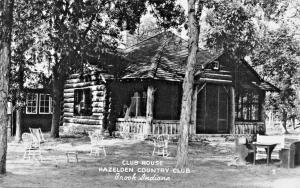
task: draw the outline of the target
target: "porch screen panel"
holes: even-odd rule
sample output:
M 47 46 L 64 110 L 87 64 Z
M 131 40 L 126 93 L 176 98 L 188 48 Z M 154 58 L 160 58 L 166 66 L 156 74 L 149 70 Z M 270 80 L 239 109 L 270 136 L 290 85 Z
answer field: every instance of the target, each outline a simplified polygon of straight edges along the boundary
M 238 93 L 236 100 L 236 111 L 237 117 L 236 115 L 237 120 L 242 121 L 259 121 L 260 119 L 259 114 L 260 112 L 259 111 L 261 107 L 261 105 L 259 101 L 260 97 L 259 93 L 253 90 L 254 91 L 249 91 L 245 90 L 245 91 Z
M 218 114 L 218 92 L 218 87 L 215 85 L 207 85 L 206 95 L 206 108 L 205 119 L 205 132 L 208 133 L 215 133 L 217 132 Z
M 252 94 L 251 109 L 251 120 L 259 120 L 259 95 L 254 93 Z
M 196 126 L 196 134 L 204 133 L 205 131 L 205 122 L 206 104 L 206 87 L 204 87 L 200 92 L 197 97 L 197 109 Z
M 130 117 L 146 116 L 146 105 L 147 95 L 146 91 L 142 92 L 134 92 L 134 93 L 133 97 L 131 97 L 130 114 L 129 113 Z
M 180 95 L 181 85 L 178 85 L 166 83 L 158 83 L 155 87 L 156 89 L 154 103 L 154 119 L 163 120 L 178 120 L 180 117 L 181 98 Z
M 218 92 L 219 90 L 218 95 L 219 93 L 218 102 L 219 105 L 218 110 L 218 132 L 220 133 L 224 133 L 228 131 L 228 99 L 229 93 L 228 95 L 229 89 L 227 92 L 225 86 L 224 87 L 220 86 L 219 85 Z

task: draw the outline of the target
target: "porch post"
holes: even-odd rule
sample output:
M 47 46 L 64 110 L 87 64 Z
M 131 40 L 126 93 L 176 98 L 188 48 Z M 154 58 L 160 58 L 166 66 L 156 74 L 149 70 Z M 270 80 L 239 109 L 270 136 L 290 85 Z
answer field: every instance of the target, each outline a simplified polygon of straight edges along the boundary
M 235 129 L 235 88 L 232 86 L 230 86 L 230 103 L 229 108 L 230 106 L 229 111 L 230 109 L 229 113 L 230 111 L 229 119 L 230 133 L 232 134 L 236 134 Z
M 197 85 L 194 87 L 192 99 L 191 115 L 191 119 L 189 131 L 189 135 L 193 135 L 196 134 L 196 125 L 197 111 L 196 113 L 197 109 L 197 98 L 199 87 L 199 85 Z
M 152 130 L 151 128 L 153 120 L 153 116 L 154 100 L 154 94 L 155 90 L 153 86 L 151 85 L 149 85 L 147 89 L 147 96 L 146 113 L 146 125 L 144 130 L 144 134 L 147 135 L 151 134 L 151 130 Z
M 260 96 L 260 102 L 261 106 L 260 109 L 261 107 L 260 112 L 260 119 L 263 124 L 264 128 L 264 134 L 266 131 L 266 125 L 265 120 L 266 116 L 265 101 L 265 92 L 264 90 Z

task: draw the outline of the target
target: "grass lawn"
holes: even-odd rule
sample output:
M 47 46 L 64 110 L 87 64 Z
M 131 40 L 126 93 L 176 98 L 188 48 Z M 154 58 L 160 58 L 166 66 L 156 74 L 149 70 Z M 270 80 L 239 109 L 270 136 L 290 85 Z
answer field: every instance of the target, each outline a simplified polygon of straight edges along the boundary
M 13 187 L 43 187 L 52 188 L 61 187 L 66 188 L 70 187 L 74 188 L 111 187 L 143 187 L 147 188 L 156 187 L 252 187 L 295 187 L 300 186 L 300 167 L 292 169 L 286 169 L 280 168 L 276 162 L 276 158 L 278 154 L 274 153 L 274 161 L 270 166 L 266 166 L 265 160 L 262 159 L 265 155 L 257 156 L 261 159 L 255 167 L 251 164 L 242 166 L 230 165 L 234 160 L 234 146 L 233 142 L 226 142 L 223 140 L 213 140 L 205 142 L 190 143 L 189 152 L 189 165 L 187 169 L 174 169 L 176 162 L 175 156 L 176 152 L 176 144 L 170 144 L 170 149 L 171 155 L 167 158 L 163 158 L 159 156 L 152 156 L 153 144 L 149 141 L 138 141 L 117 139 L 105 140 L 107 156 L 100 155 L 99 157 L 89 156 L 89 137 L 73 138 L 61 138 L 55 140 L 47 137 L 47 142 L 42 145 L 43 157 L 42 163 L 35 160 L 23 160 L 23 145 L 12 142 L 8 143 L 7 170 L 7 175 L 0 177 L 0 188 Z M 70 158 L 71 162 L 67 163 L 66 151 L 78 151 L 79 162 L 75 163 L 75 158 Z M 149 165 L 145 163 L 156 163 Z M 118 171 L 129 171 L 127 172 L 116 172 Z

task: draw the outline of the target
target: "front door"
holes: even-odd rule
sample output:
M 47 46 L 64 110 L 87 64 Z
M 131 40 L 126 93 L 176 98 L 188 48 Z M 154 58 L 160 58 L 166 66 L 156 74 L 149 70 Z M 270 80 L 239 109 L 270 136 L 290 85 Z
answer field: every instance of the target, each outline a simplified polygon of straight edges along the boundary
M 208 133 L 212 134 L 223 133 L 229 133 L 228 118 L 228 107 L 229 91 L 227 87 L 222 85 L 207 84 L 199 93 L 197 97 L 197 111 L 196 132 L 197 134 Z

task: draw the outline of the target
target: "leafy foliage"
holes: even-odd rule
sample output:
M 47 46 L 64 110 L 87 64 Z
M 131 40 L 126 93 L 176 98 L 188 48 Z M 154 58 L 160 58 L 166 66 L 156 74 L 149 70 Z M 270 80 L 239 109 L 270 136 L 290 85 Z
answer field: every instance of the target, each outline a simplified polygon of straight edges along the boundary
M 295 116 L 296 108 L 296 88 L 297 82 L 299 78 L 297 77 L 300 66 L 299 56 L 300 54 L 300 49 L 299 44 L 291 34 L 286 26 L 282 25 L 279 29 L 274 31 L 267 31 L 266 35 L 262 39 L 260 48 L 254 53 L 253 57 L 253 61 L 255 66 L 260 66 L 261 70 L 261 73 L 264 77 L 266 79 L 280 88 L 281 92 L 278 94 L 273 94 L 269 96 L 268 106 L 275 111 L 279 111 L 284 113 L 288 113 L 288 117 Z
M 156 15 L 164 21 L 160 24 L 165 27 L 175 26 L 183 21 L 183 11 L 179 6 L 175 5 L 175 0 L 164 1 L 146 0 L 139 1 L 119 0 L 105 0 L 101 1 L 95 0 L 80 0 L 76 1 L 60 0 L 55 1 L 31 0 L 22 1 L 17 7 L 16 14 L 20 9 L 20 15 L 19 20 L 24 15 L 24 23 L 28 23 L 28 30 L 26 25 L 20 24 L 21 29 L 16 29 L 16 35 L 21 36 L 19 33 L 24 32 L 24 36 L 27 36 L 24 41 L 16 38 L 16 51 L 20 56 L 15 58 L 19 65 L 32 62 L 41 61 L 45 61 L 49 63 L 52 74 L 54 110 L 53 114 L 52 125 L 55 129 L 51 134 L 58 137 L 58 124 L 60 113 L 60 102 L 62 95 L 64 81 L 66 76 L 71 73 L 78 72 L 83 72 L 84 66 L 90 63 L 99 64 L 100 68 L 104 69 L 109 66 L 104 62 L 109 54 L 116 54 L 116 49 L 120 40 L 120 31 L 124 30 L 135 31 L 140 21 L 140 17 L 147 12 L 146 4 L 152 5 Z M 29 61 L 24 61 L 25 53 L 29 54 Z
M 181 7 L 175 4 L 175 0 L 163 1 L 146 0 L 140 1 L 122 1 L 118 0 L 112 1 L 105 0 L 105 1 L 90 0 L 86 1 L 66 1 L 62 0 L 56 1 L 39 1 L 26 1 L 26 10 L 29 14 L 26 18 L 27 22 L 31 22 L 34 27 L 31 31 L 36 31 L 35 41 L 33 47 L 40 59 L 49 60 L 53 67 L 59 65 L 63 65 L 61 69 L 67 69 L 72 72 L 76 70 L 88 61 L 99 61 L 100 56 L 110 52 L 114 53 L 120 39 L 120 31 L 124 30 L 135 31 L 140 21 L 140 17 L 147 12 L 146 4 L 151 5 L 157 17 L 163 21 L 159 23 L 164 27 L 168 27 L 175 26 L 182 23 L 184 19 L 183 11 Z M 38 24 L 34 24 L 36 20 L 40 20 Z
M 207 28 L 205 28 L 206 35 L 202 36 L 207 48 L 220 49 L 227 55 L 227 59 L 240 59 L 250 55 L 253 64 L 263 77 L 281 89 L 280 94 L 272 94 L 267 97 L 267 103 L 270 109 L 277 110 L 284 119 L 298 115 L 297 101 L 296 90 L 299 86 L 299 38 L 297 34 L 299 30 L 299 1 L 291 1 L 287 0 L 283 1 L 258 0 L 254 1 L 234 1 L 216 0 L 214 1 L 204 2 L 207 9 L 206 13 L 205 22 L 200 23 Z
M 258 47 L 252 55 L 253 65 L 257 67 L 263 77 L 281 89 L 280 94 L 274 93 L 267 96 L 267 107 L 281 117 L 285 130 L 286 128 L 286 121 L 291 118 L 299 117 L 299 103 L 297 99 L 297 90 L 299 86 L 300 50 L 298 33 L 299 25 L 299 15 L 297 12 L 300 6 L 299 1 L 281 1 L 274 9 L 274 14 L 258 20 L 266 26 L 260 28 L 260 32 L 264 34 L 257 37 L 260 42 Z
M 209 9 L 206 21 L 210 27 L 207 34 L 207 46 L 210 48 L 214 48 L 221 49 L 232 58 L 238 59 L 242 58 L 250 52 L 256 47 L 256 34 L 254 24 L 252 19 L 254 15 L 252 6 L 247 6 L 242 3 L 238 1 L 230 1 L 222 0 L 217 2 Z

